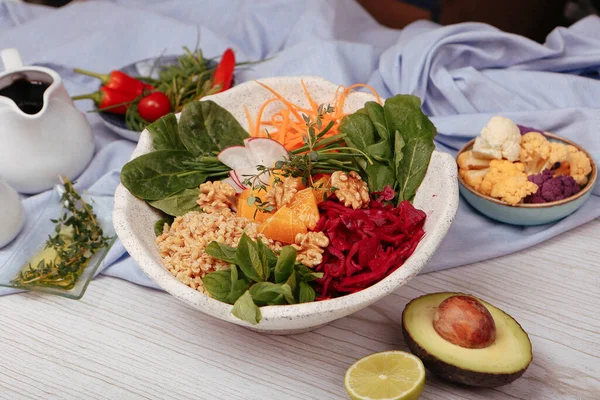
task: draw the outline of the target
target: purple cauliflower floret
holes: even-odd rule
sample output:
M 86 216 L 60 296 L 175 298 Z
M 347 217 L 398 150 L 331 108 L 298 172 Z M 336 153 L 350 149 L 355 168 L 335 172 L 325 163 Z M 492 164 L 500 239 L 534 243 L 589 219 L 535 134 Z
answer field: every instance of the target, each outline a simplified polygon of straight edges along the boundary
M 529 132 L 537 132 L 541 134 L 543 134 L 543 132 L 539 130 L 521 125 L 519 125 L 517 124 L 518 127 L 521 135 L 524 135 Z
M 547 169 L 538 174 L 529 175 L 528 178 L 529 181 L 535 183 L 538 187 L 542 187 L 543 183 L 552 179 L 554 175 L 554 172 L 550 170 Z
M 580 187 L 573 177 L 568 175 L 564 175 L 553 177 L 554 172 L 550 170 L 545 170 L 541 173 L 529 176 L 528 180 L 534 183 L 538 186 L 538 191 L 535 193 L 525 198 L 525 203 L 543 203 L 561 200 L 569 197 L 579 192 L 580 191 Z

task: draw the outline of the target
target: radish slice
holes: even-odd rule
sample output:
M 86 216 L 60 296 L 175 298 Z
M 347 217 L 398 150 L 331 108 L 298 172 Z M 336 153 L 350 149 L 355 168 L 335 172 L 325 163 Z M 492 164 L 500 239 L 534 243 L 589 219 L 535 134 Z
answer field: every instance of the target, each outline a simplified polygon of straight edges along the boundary
M 230 146 L 220 152 L 217 157 L 218 160 L 227 166 L 232 169 L 240 169 L 251 168 L 255 166 L 251 159 L 249 149 L 243 146 Z
M 228 178 L 221 180 L 224 182 L 228 184 L 233 187 L 236 193 L 237 194 L 238 194 L 244 191 L 246 189 L 241 188 L 234 180 L 232 177 L 228 177 Z
M 236 190 L 237 191 L 238 189 L 245 190 L 246 188 L 246 186 L 241 183 L 243 182 L 240 181 L 238 176 L 235 170 L 233 170 L 229 172 L 230 178 L 233 182 L 234 183 L 234 187 Z
M 249 151 L 251 158 L 255 165 L 262 165 L 269 168 L 273 167 L 276 161 L 287 160 L 289 159 L 289 154 L 282 144 L 272 139 L 266 138 L 250 138 L 244 140 L 244 144 Z

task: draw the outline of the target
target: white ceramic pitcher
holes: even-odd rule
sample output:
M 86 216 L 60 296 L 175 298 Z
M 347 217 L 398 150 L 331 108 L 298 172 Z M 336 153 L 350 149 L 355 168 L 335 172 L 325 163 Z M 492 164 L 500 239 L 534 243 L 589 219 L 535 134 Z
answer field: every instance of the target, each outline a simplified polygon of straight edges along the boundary
M 41 109 L 34 113 L 28 113 L 18 106 L 14 98 L 0 95 L 0 177 L 19 192 L 30 194 L 37 193 L 51 188 L 59 182 L 59 175 L 74 179 L 82 172 L 92 158 L 94 151 L 94 144 L 91 129 L 84 114 L 74 106 L 59 74 L 51 69 L 40 67 L 24 67 L 17 49 L 4 49 L 0 53 L 5 70 L 0 75 L 0 93 L 17 81 L 24 80 L 49 85 L 43 92 Z

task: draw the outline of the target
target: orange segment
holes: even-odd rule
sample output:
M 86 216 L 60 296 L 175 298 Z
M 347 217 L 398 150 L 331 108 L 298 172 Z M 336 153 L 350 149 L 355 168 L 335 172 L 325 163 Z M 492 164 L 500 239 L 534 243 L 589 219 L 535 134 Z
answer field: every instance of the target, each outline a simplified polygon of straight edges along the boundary
M 257 211 L 256 205 L 248 206 L 248 199 L 252 193 L 252 189 L 247 189 L 238 195 L 237 200 L 237 215 L 240 217 L 244 217 L 252 221 L 252 220 L 258 223 L 260 223 L 268 219 L 268 218 L 274 214 Z M 266 191 L 261 191 L 255 190 L 254 195 L 261 198 L 263 201 L 266 196 Z
M 288 244 L 294 243 L 295 238 L 298 233 L 307 233 L 307 228 L 304 222 L 297 216 L 295 211 L 288 207 L 284 206 L 278 210 L 258 227 L 258 232 L 263 234 L 268 238 Z
M 308 229 L 314 229 L 319 219 L 319 212 L 315 195 L 312 188 L 308 188 L 298 191 L 295 195 L 289 207 L 300 220 L 305 224 Z

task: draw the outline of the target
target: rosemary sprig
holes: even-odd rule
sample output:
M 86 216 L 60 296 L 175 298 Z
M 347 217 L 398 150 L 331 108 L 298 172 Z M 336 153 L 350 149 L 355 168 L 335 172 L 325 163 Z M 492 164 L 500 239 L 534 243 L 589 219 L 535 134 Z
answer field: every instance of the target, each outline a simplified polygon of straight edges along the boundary
M 325 134 L 333 127 L 334 121 L 330 122 L 327 126 L 323 127 L 323 118 L 325 114 L 334 112 L 334 106 L 321 104 L 318 109 L 318 114 L 314 120 L 303 114 L 302 117 L 307 127 L 307 132 L 303 136 L 304 145 L 290 153 L 290 159 L 278 161 L 272 167 L 260 165 L 256 167 L 259 172 L 255 175 L 245 176 L 243 183 L 253 190 L 247 201 L 249 206 L 256 206 L 256 212 L 272 212 L 275 208 L 256 194 L 267 191 L 266 181 L 273 177 L 273 184 L 280 183 L 283 177 L 300 177 L 304 185 L 323 190 L 323 184 L 316 185 L 312 177 L 317 174 L 330 174 L 336 171 L 359 171 L 357 159 L 364 159 L 368 164 L 372 164 L 370 157 L 361 150 L 345 146 L 344 136 L 340 134 L 324 138 Z M 330 188 L 329 191 L 335 191 L 335 188 Z
M 66 178 L 63 178 L 63 185 L 65 190 L 61 197 L 61 202 L 63 206 L 60 217 L 51 221 L 56 224 L 53 235 L 50 235 L 41 254 L 41 259 L 33 265 L 30 261 L 12 282 L 21 286 L 31 285 L 56 287 L 66 289 L 71 289 L 89 262 L 90 258 L 99 250 L 109 244 L 111 238 L 103 236 L 102 228 L 98 225 L 92 206 L 83 201 L 81 197 L 74 188 L 72 182 Z

